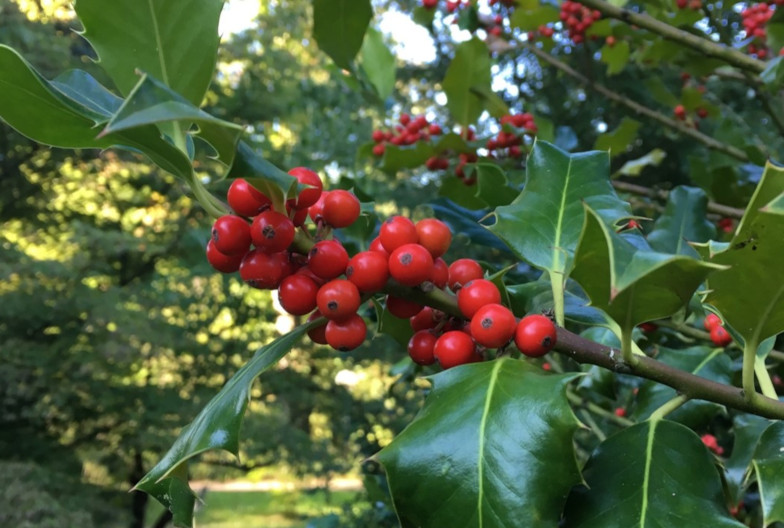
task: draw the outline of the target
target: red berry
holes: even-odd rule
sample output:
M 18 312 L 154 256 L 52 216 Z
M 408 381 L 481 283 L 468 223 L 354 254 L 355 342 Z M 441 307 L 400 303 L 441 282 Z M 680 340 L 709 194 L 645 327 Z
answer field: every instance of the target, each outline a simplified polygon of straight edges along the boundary
M 423 306 L 412 301 L 405 299 L 388 295 L 386 299 L 386 307 L 389 313 L 396 317 L 403 319 L 406 319 L 416 315 L 422 310 Z
M 332 279 L 344 273 L 349 261 L 349 257 L 347 252 L 340 242 L 336 240 L 323 240 L 315 244 L 311 249 L 309 253 L 308 266 L 314 274 L 324 279 Z
M 422 330 L 431 329 L 435 327 L 438 321 L 437 321 L 436 316 L 439 312 L 434 311 L 431 307 L 425 306 L 415 315 L 409 318 L 411 327 L 415 332 Z
M 488 348 L 497 348 L 503 346 L 511 340 L 515 332 L 517 322 L 512 312 L 507 308 L 499 304 L 489 304 L 480 308 L 471 319 L 470 327 L 472 336 L 477 343 Z
M 388 260 L 389 253 L 384 247 L 381 242 L 380 237 L 375 237 L 371 242 L 369 246 L 369 251 L 372 251 L 382 253 Z
M 627 413 L 626 414 L 626 410 L 622 407 L 619 407 L 614 410 L 614 414 L 619 417 L 625 417 Z
M 421 365 L 430 365 L 435 362 L 434 349 L 438 337 L 431 330 L 420 330 L 413 335 L 410 339 L 407 348 L 409 355 L 414 362 Z
M 551 350 L 556 343 L 556 328 L 552 321 L 547 317 L 543 315 L 530 315 L 525 317 L 519 322 L 515 331 L 514 339 L 517 347 L 524 355 L 531 357 L 541 357 Z
M 322 191 L 322 192 L 317 202 L 308 208 L 308 213 L 311 219 L 314 223 L 318 223 L 320 221 L 324 222 L 323 213 L 324 207 L 324 203 L 327 197 L 330 193 L 330 191 Z
M 710 434 L 702 435 L 701 439 L 704 445 L 713 452 L 718 455 L 722 455 L 724 453 L 724 449 L 719 445 L 715 436 Z
M 444 223 L 439 220 L 432 218 L 428 218 L 417 222 L 415 226 L 418 237 L 418 243 L 424 247 L 430 252 L 434 259 L 442 256 L 449 248 L 452 236 L 450 228 Z
M 404 285 L 412 287 L 418 285 L 427 280 L 432 276 L 433 266 L 433 259 L 429 251 L 419 244 L 406 244 L 399 247 L 393 251 L 389 258 L 389 273 L 395 280 Z
M 240 216 L 232 215 L 224 215 L 215 220 L 212 229 L 212 239 L 216 249 L 225 255 L 244 255 L 250 248 L 251 238 L 250 227 L 247 221 Z
M 308 335 L 311 340 L 315 343 L 325 345 L 327 344 L 327 342 L 325 334 L 327 322 L 326 322 L 313 328 L 308 331 Z M 310 322 L 318 318 L 322 317 L 322 314 L 317 310 L 309 316 L 307 321 Z
M 725 347 L 732 342 L 732 337 L 723 326 L 718 325 L 713 327 L 710 331 L 710 337 L 713 343 L 718 346 Z
M 450 264 L 448 270 L 448 284 L 451 290 L 455 292 L 459 290 L 464 285 L 473 280 L 483 278 L 483 271 L 478 262 L 472 259 L 459 259 Z
M 306 274 L 298 272 L 283 279 L 279 287 L 278 295 L 281 306 L 289 313 L 293 315 L 304 315 L 314 310 L 317 305 L 317 294 L 319 290 L 318 284 Z
M 295 233 L 294 223 L 287 216 L 272 210 L 268 210 L 255 217 L 250 228 L 250 232 L 254 245 L 258 248 L 268 253 L 274 253 L 282 251 L 288 248 L 294 239 Z
M 476 357 L 476 350 L 474 341 L 469 335 L 461 331 L 449 331 L 440 336 L 435 344 L 433 354 L 443 368 L 446 369 L 474 361 Z
M 471 319 L 479 309 L 488 304 L 501 304 L 501 296 L 500 292 L 495 284 L 488 280 L 482 279 L 476 279 L 469 282 L 458 291 L 457 296 L 458 307 L 465 318 Z
M 216 249 L 212 238 L 207 244 L 206 251 L 207 260 L 214 269 L 223 273 L 231 273 L 236 272 L 239 268 L 244 256 L 243 254 L 231 255 L 225 255 Z
M 384 221 L 380 229 L 379 236 L 382 245 L 386 251 L 390 253 L 402 245 L 414 243 L 418 243 L 418 236 L 416 226 L 410 219 L 400 216 L 393 216 Z
M 273 289 L 279 286 L 283 278 L 291 273 L 291 268 L 289 263 L 288 254 L 284 252 L 279 253 L 269 254 L 257 248 L 247 253 L 240 264 L 239 270 L 241 278 L 252 287 L 262 289 Z
M 686 116 L 686 111 L 684 107 L 685 106 L 678 104 L 674 109 L 674 113 L 677 119 L 682 120 L 684 120 Z
M 261 192 L 249 184 L 245 179 L 237 178 L 232 182 L 227 194 L 227 201 L 236 214 L 243 216 L 250 217 L 254 216 L 271 206 L 271 200 Z
M 367 331 L 366 324 L 360 315 L 354 314 L 341 321 L 331 320 L 327 323 L 325 331 L 325 336 L 327 343 L 334 349 L 345 352 L 352 350 L 358 347 L 364 342 Z
M 368 251 L 358 253 L 349 260 L 345 273 L 347 278 L 356 285 L 360 292 L 365 293 L 380 291 L 385 286 L 389 276 L 388 265 L 388 257 L 383 253 L 375 251 Z
M 445 261 L 441 258 L 435 258 L 433 266 L 433 271 L 430 280 L 437 288 L 444 289 L 448 282 L 448 267 Z
M 401 125 L 405 126 L 409 124 L 411 120 L 411 118 L 409 114 L 405 113 L 400 116 L 399 121 Z
M 382 157 L 385 152 L 386 147 L 384 143 L 380 143 L 375 145 L 374 145 L 372 149 L 372 154 L 377 157 Z
M 332 320 L 342 320 L 357 312 L 361 302 L 360 293 L 356 286 L 348 280 L 340 279 L 335 279 L 325 284 L 319 288 L 316 298 L 319 311 L 326 317 Z
M 346 227 L 354 223 L 358 218 L 360 214 L 360 203 L 356 196 L 349 191 L 341 190 L 335 190 L 330 192 L 324 200 L 323 213 L 323 219 L 329 225 L 336 228 L 341 228 Z
M 709 313 L 705 318 L 703 324 L 706 331 L 711 331 L 714 327 L 723 325 L 719 316 L 713 313 Z
M 650 333 L 655 331 L 659 328 L 658 327 L 655 323 L 648 322 L 644 322 L 639 325 L 639 327 L 642 331 L 646 333 Z
M 382 142 L 386 138 L 386 134 L 381 130 L 374 130 L 372 133 L 372 138 L 374 142 L 378 143 Z
M 308 186 L 299 193 L 296 200 L 295 208 L 300 209 L 307 208 L 315 204 L 320 197 L 323 187 L 321 180 L 317 174 L 313 171 L 304 167 L 297 167 L 288 171 L 288 174 L 296 178 L 300 183 Z

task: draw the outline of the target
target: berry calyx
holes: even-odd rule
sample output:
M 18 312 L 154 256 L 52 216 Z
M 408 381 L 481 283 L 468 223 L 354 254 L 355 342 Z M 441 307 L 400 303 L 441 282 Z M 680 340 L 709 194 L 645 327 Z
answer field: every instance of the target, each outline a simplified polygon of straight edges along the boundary
M 511 340 L 515 332 L 517 322 L 512 311 L 500 304 L 487 304 L 479 309 L 474 315 L 471 320 L 470 327 L 472 337 L 477 343 L 488 348 L 497 348 L 503 346 Z
M 434 348 L 438 338 L 432 331 L 425 329 L 416 332 L 410 339 L 407 348 L 409 355 L 414 362 L 420 365 L 430 365 L 435 363 Z
M 395 280 L 404 285 L 412 287 L 418 285 L 427 280 L 432 276 L 433 266 L 433 259 L 429 251 L 419 244 L 406 244 L 399 247 L 393 251 L 389 258 L 389 273 Z
M 250 249 L 251 239 L 250 227 L 246 220 L 239 216 L 235 215 L 225 215 L 216 219 L 212 228 L 212 238 L 215 248 L 225 255 L 243 255 Z
M 530 315 L 521 319 L 515 330 L 514 339 L 517 348 L 525 355 L 531 357 L 540 357 L 544 355 L 552 349 L 556 343 L 556 328 L 552 321 L 547 317 L 543 315 Z
M 359 291 L 353 283 L 344 279 L 335 279 L 325 284 L 319 288 L 316 298 L 319 311 L 326 317 L 332 320 L 343 320 L 356 313 L 360 305 L 361 300 Z
M 354 223 L 359 217 L 361 208 L 360 203 L 356 196 L 348 191 L 339 189 L 339 190 L 330 191 L 324 200 L 323 205 L 323 218 L 324 222 L 333 227 L 338 228 L 346 227 Z
M 250 228 L 250 234 L 255 246 L 265 252 L 270 253 L 274 253 L 282 251 L 288 248 L 294 239 L 295 233 L 294 223 L 287 216 L 272 210 L 267 210 L 255 217 Z
M 458 307 L 465 318 L 470 319 L 474 316 L 479 309 L 488 304 L 501 304 L 501 296 L 497 286 L 490 281 L 485 279 L 476 279 L 469 282 L 458 291 L 457 296 L 457 301 Z
M 325 333 L 326 342 L 334 349 L 345 352 L 358 348 L 364 342 L 367 332 L 366 322 L 357 314 L 353 314 L 347 318 L 339 321 L 335 320 L 331 320 L 326 324 Z
M 471 336 L 462 331 L 456 330 L 446 332 L 436 340 L 433 352 L 434 356 L 445 370 L 446 369 L 471 362 L 477 359 L 475 344 Z

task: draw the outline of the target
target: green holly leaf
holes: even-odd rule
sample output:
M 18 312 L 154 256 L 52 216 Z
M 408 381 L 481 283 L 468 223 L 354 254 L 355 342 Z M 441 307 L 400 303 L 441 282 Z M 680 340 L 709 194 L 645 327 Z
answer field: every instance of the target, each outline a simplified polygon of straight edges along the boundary
M 555 7 L 551 5 L 541 5 L 537 3 L 529 8 L 518 7 L 511 12 L 510 23 L 511 27 L 520 29 L 523 31 L 536 31 L 540 26 L 559 21 L 559 15 L 560 11 Z
M 401 170 L 415 168 L 424 165 L 427 159 L 434 155 L 436 151 L 432 145 L 423 141 L 419 141 L 412 145 L 408 146 L 399 146 L 388 144 L 385 147 L 381 165 L 381 170 L 393 174 Z
M 62 73 L 52 80 L 49 85 L 57 90 L 69 100 L 69 104 L 76 104 L 82 112 L 93 114 L 96 124 L 106 123 L 117 111 L 123 105 L 123 99 L 115 95 L 102 85 L 88 73 L 82 70 L 73 69 Z
M 176 0 L 141 2 L 137 0 L 113 0 L 109 10 L 103 0 L 77 0 L 74 7 L 85 29 L 83 35 L 97 52 L 102 67 L 107 72 L 123 95 L 129 95 L 138 82 L 137 69 L 149 73 L 196 106 L 200 105 L 211 81 L 215 66 L 219 41 L 218 24 L 224 0 Z
M 498 360 L 452 368 L 432 377 L 433 389 L 417 417 L 394 441 L 375 456 L 385 468 L 390 489 L 401 526 L 415 526 L 424 528 L 463 527 L 499 528 L 519 525 L 522 514 L 530 526 L 556 527 L 569 489 L 581 479 L 576 464 L 572 437 L 578 425 L 565 396 L 566 385 L 575 375 L 551 375 L 526 362 L 504 358 Z
M 724 462 L 725 474 L 729 493 L 733 504 L 738 504 L 744 497 L 747 481 L 747 474 L 757 445 L 762 434 L 771 424 L 770 420 L 754 415 L 744 413 L 734 416 L 732 429 L 734 436 L 733 446 L 731 456 Z
M 612 131 L 604 133 L 598 136 L 594 144 L 594 149 L 599 150 L 609 150 L 612 157 L 616 156 L 624 153 L 629 145 L 636 139 L 638 131 L 641 125 L 639 121 L 626 117 L 624 117 L 619 125 Z
M 507 287 L 512 310 L 519 315 L 537 313 L 543 313 L 554 309 L 553 294 L 549 280 L 538 280 L 512 285 Z M 607 316 L 597 309 L 587 305 L 589 301 L 568 290 L 565 293 L 565 319 L 581 325 L 598 326 L 607 325 L 608 321 Z
M 713 349 L 702 346 L 675 350 L 663 347 L 658 348 L 657 360 L 676 368 L 710 380 L 729 385 L 732 379 L 732 366 L 730 358 L 725 354 L 723 349 Z M 677 396 L 676 390 L 661 384 L 650 381 L 646 381 L 641 384 L 635 400 L 632 418 L 636 421 L 641 421 L 649 418 L 651 414 L 663 404 Z M 723 407 L 715 403 L 699 400 L 691 400 L 667 416 L 669 419 L 691 426 L 705 423 L 716 414 L 723 411 Z
M 626 331 L 631 331 L 637 324 L 666 317 L 676 312 L 690 300 L 694 292 L 710 273 L 723 267 L 685 256 L 660 253 L 644 248 L 640 249 L 610 229 L 599 215 L 585 204 L 586 219 L 575 256 L 575 265 L 571 275 L 584 289 L 594 306 L 603 310 Z
M 601 50 L 601 61 L 607 65 L 607 73 L 609 77 L 622 71 L 628 62 L 630 55 L 630 47 L 628 41 L 624 40 L 616 42 L 613 46 L 604 45 Z
M 624 163 L 621 168 L 617 171 L 617 175 L 624 176 L 636 177 L 640 176 L 644 168 L 648 166 L 659 166 L 666 157 L 666 153 L 663 149 L 655 148 L 648 153 L 636 159 L 630 160 Z
M 313 33 L 320 49 L 330 56 L 337 66 L 347 70 L 351 70 L 353 61 L 362 46 L 366 31 L 373 15 L 371 4 L 369 0 L 313 0 L 313 16 L 314 20 Z
M 382 33 L 374 28 L 368 28 L 360 52 L 360 65 L 373 86 L 379 98 L 383 100 L 390 96 L 394 88 L 396 71 L 394 54 L 390 51 L 385 42 Z
M 496 165 L 491 163 L 478 163 L 466 167 L 468 177 L 475 176 L 477 181 L 476 184 L 476 196 L 490 207 L 495 207 L 501 205 L 505 205 L 511 202 L 517 193 L 517 191 L 510 187 L 504 171 Z
M 721 482 L 712 456 L 693 431 L 675 422 L 660 420 L 640 423 L 623 430 L 604 441 L 591 456 L 583 471 L 587 487 L 576 488 L 570 496 L 565 509 L 565 528 L 646 528 L 700 526 L 715 528 L 742 528 L 744 525 L 730 518 L 723 500 Z
M 447 98 L 447 107 L 456 122 L 465 128 L 470 124 L 476 121 L 484 108 L 484 100 L 479 94 L 489 90 L 491 85 L 491 60 L 485 43 L 475 37 L 456 46 L 454 56 L 447 70 L 442 86 Z
M 283 210 L 285 198 L 298 186 L 297 179 L 284 172 L 258 154 L 244 141 L 240 141 L 238 145 L 235 158 L 227 176 L 229 178 L 244 178 L 255 187 L 272 200 L 276 210 Z
M 194 502 L 193 494 L 187 483 L 187 461 L 198 454 L 210 450 L 225 450 L 238 457 L 241 424 L 250 396 L 251 386 L 256 377 L 279 361 L 316 322 L 300 326 L 257 351 L 253 358 L 240 369 L 235 374 L 189 425 L 184 428 L 172 446 L 160 462 L 139 481 L 134 488 L 148 493 L 171 510 L 178 526 L 192 527 L 193 506 Z
M 653 229 L 647 237 L 648 241 L 652 248 L 658 251 L 697 257 L 697 252 L 690 246 L 689 242 L 705 243 L 716 235 L 716 229 L 713 223 L 706 219 L 708 197 L 701 188 L 678 186 L 670 192 L 667 205 L 665 211 L 656 221 Z
M 754 452 L 752 463 L 758 484 L 764 519 L 763 525 L 767 527 L 772 523 L 784 521 L 784 484 L 781 479 L 784 472 L 784 452 L 782 448 L 784 444 L 784 422 L 776 422 L 769 426 L 761 436 Z
M 747 342 L 759 343 L 768 338 L 784 331 L 784 281 L 774 280 L 784 258 L 784 215 L 760 210 L 784 192 L 784 169 L 768 163 L 741 221 L 727 249 L 713 254 L 708 262 L 730 266 L 727 270 L 714 273 L 708 281 L 708 293 L 704 301 L 717 309 L 725 321 Z

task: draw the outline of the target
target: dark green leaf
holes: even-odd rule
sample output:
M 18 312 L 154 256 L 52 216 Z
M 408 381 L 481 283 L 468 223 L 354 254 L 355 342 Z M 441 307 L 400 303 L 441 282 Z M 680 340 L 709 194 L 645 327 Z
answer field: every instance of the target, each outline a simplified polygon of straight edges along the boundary
M 273 201 L 277 210 L 282 210 L 284 199 L 297 184 L 297 180 L 272 164 L 259 155 L 244 141 L 240 141 L 237 148 L 236 156 L 227 176 L 229 178 L 244 178 Z
M 490 163 L 479 163 L 471 167 L 468 176 L 475 175 L 477 179 L 476 188 L 476 196 L 483 201 L 490 207 L 495 207 L 508 204 L 513 200 L 517 193 L 517 191 L 509 186 L 506 176 L 501 168 L 494 164 Z
M 764 526 L 774 523 L 784 521 L 784 483 L 781 478 L 784 473 L 784 428 L 784 422 L 779 421 L 769 426 L 761 436 L 754 453 L 752 462 L 757 479 L 764 518 Z
M 394 173 L 402 169 L 415 168 L 424 165 L 427 159 L 434 155 L 436 152 L 432 144 L 420 141 L 410 146 L 399 146 L 387 144 L 385 148 L 381 166 L 382 170 L 389 173 Z
M 538 280 L 525 283 L 511 285 L 507 287 L 511 303 L 510 305 L 514 312 L 519 315 L 545 312 L 554 309 L 553 293 L 549 280 Z M 578 324 L 589 325 L 607 325 L 607 317 L 599 310 L 588 305 L 588 301 L 569 291 L 565 291 L 565 318 Z
M 476 196 L 476 185 L 468 185 L 462 180 L 454 176 L 449 176 L 442 180 L 439 194 L 444 197 L 467 209 L 474 210 L 481 210 L 489 208 L 487 203 Z
M 702 189 L 694 187 L 678 186 L 670 192 L 667 205 L 665 211 L 656 221 L 653 229 L 646 238 L 653 249 L 662 252 L 687 255 L 696 257 L 697 253 L 687 242 L 703 243 L 715 236 L 716 232 L 714 224 L 706 219 L 708 197 Z
M 389 445 L 375 456 L 385 468 L 396 510 L 402 526 L 415 526 L 425 528 L 463 527 L 503 528 L 520 525 L 522 514 L 531 527 L 557 527 L 566 493 L 580 478 L 575 459 L 572 437 L 578 425 L 565 397 L 565 387 L 574 375 L 550 375 L 528 363 L 505 358 L 493 361 L 456 367 L 433 376 L 433 389 L 416 419 Z
M 777 57 L 768 62 L 764 70 L 760 73 L 760 77 L 765 84 L 772 90 L 777 90 L 784 81 L 784 58 L 780 57 Z
M 414 332 L 408 319 L 403 319 L 393 315 L 379 302 L 374 299 L 373 303 L 376 313 L 378 323 L 377 328 L 378 333 L 390 335 L 400 346 L 407 347 L 409 341 Z
M 383 100 L 390 96 L 394 88 L 395 80 L 395 56 L 388 48 L 381 33 L 374 28 L 368 28 L 364 38 L 364 42 L 360 51 L 360 62 L 363 70 L 374 87 L 379 97 Z
M 602 443 L 592 455 L 583 472 L 588 488 L 580 487 L 573 491 L 565 508 L 566 528 L 649 528 L 680 527 L 743 528 L 742 524 L 729 517 L 722 495 L 721 483 L 712 457 L 695 433 L 682 425 L 662 420 L 637 424 L 612 436 Z
M 214 72 L 219 41 L 218 26 L 223 0 L 169 0 L 163 1 L 113 0 L 109 10 L 103 0 L 76 0 L 75 9 L 85 28 L 84 34 L 98 54 L 101 65 L 111 77 L 123 95 L 128 95 L 138 82 L 137 68 L 156 77 L 197 107 L 201 104 Z
M 630 118 L 624 117 L 619 125 L 612 131 L 600 135 L 594 144 L 595 150 L 609 150 L 612 157 L 616 156 L 624 153 L 629 145 L 634 141 L 641 124 L 640 122 Z
M 351 70 L 353 61 L 362 46 L 366 31 L 373 14 L 370 0 L 313 0 L 313 12 L 314 22 L 313 33 L 320 49 L 329 55 L 338 67 Z
M 767 419 L 753 415 L 744 413 L 736 415 L 733 419 L 733 425 L 734 441 L 731 455 L 724 463 L 726 479 L 733 505 L 739 503 L 744 496 L 746 479 L 750 466 L 754 451 L 763 432 L 772 422 Z
M 474 122 L 479 116 L 484 108 L 484 100 L 476 92 L 483 93 L 490 90 L 491 80 L 491 62 L 486 44 L 477 38 L 472 39 L 461 43 L 456 46 L 454 57 L 449 66 L 442 84 L 445 93 L 447 97 L 447 107 L 456 122 L 465 127 Z
M 107 122 L 123 103 L 122 99 L 118 97 L 103 86 L 88 73 L 82 70 L 68 70 L 51 81 L 49 84 L 87 112 L 92 112 L 96 117 L 96 123 Z

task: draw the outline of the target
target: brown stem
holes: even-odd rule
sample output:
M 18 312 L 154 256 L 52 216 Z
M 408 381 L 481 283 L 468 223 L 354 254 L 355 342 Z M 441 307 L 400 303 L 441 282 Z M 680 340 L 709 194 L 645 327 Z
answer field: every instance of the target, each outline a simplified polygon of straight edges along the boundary
M 669 195 L 669 191 L 658 189 L 654 189 L 622 181 L 615 180 L 611 181 L 615 189 L 622 191 L 658 199 L 667 200 Z M 727 217 L 738 218 L 743 218 L 744 210 L 724 205 L 709 200 L 707 210 L 711 212 Z

